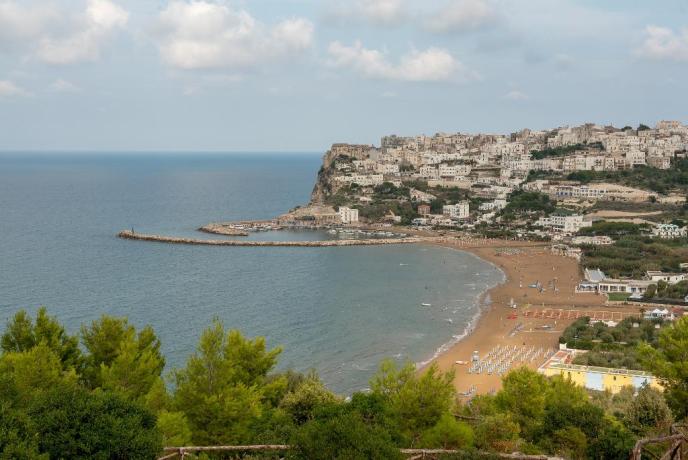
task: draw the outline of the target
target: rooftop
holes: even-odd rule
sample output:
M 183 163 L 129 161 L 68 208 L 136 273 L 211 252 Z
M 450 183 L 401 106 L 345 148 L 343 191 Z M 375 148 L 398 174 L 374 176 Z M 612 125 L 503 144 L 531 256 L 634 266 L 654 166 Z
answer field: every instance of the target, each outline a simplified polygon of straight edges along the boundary
M 622 375 L 634 377 L 642 377 L 655 378 L 651 373 L 645 371 L 616 368 L 608 368 L 595 366 L 591 366 L 571 364 L 565 364 L 553 362 L 548 365 L 549 368 L 569 371 L 590 372 L 602 373 L 607 374 Z

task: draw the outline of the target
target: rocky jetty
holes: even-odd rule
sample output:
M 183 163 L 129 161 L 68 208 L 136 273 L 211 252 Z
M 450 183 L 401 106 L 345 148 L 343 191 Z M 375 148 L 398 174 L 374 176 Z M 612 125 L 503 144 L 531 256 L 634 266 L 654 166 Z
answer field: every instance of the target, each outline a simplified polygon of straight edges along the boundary
M 222 246 L 271 247 L 326 247 L 349 246 L 363 246 L 418 243 L 426 240 L 421 237 L 387 238 L 357 239 L 324 240 L 320 241 L 257 241 L 235 240 L 209 240 L 166 236 L 140 233 L 125 230 L 118 233 L 117 237 L 125 239 L 175 244 Z
M 228 236 L 248 236 L 249 232 L 245 230 L 232 227 L 227 225 L 221 224 L 217 224 L 213 223 L 199 228 L 197 230 L 205 233 L 225 235 Z

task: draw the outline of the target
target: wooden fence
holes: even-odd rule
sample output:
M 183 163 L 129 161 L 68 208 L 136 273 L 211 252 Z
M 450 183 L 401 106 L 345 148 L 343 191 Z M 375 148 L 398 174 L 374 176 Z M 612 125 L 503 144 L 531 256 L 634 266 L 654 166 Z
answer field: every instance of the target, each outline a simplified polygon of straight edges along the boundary
M 647 438 L 639 440 L 636 444 L 631 454 L 631 460 L 641 460 L 644 458 L 648 458 L 664 460 L 679 460 L 688 459 L 688 434 L 687 426 L 682 424 L 676 424 L 671 427 L 670 435 L 656 438 Z
M 244 453 L 275 453 L 286 452 L 292 447 L 288 445 L 247 445 L 245 446 L 199 446 L 177 447 L 167 447 L 163 449 L 164 453 L 158 460 L 184 459 L 190 454 L 202 452 L 219 452 L 243 454 Z M 459 450 L 437 449 L 400 449 L 400 452 L 410 460 L 429 459 L 434 459 L 441 455 L 460 454 L 466 452 Z M 487 456 L 513 460 L 564 460 L 559 457 L 554 457 L 542 455 L 528 455 L 517 453 L 506 454 L 502 453 L 482 452 Z

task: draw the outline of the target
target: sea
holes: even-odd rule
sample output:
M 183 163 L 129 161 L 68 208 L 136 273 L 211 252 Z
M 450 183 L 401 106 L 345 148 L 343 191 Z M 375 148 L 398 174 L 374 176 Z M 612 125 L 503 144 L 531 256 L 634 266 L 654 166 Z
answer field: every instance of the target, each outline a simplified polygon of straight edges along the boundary
M 315 370 L 330 389 L 345 395 L 365 388 L 384 359 L 422 364 L 463 336 L 479 314 L 482 293 L 504 280 L 500 269 L 466 252 L 425 245 L 334 247 L 234 247 L 188 246 L 117 239 L 117 232 L 125 229 L 165 235 L 221 238 L 200 233 L 195 229 L 210 222 L 271 218 L 307 202 L 322 159 L 318 153 L 200 153 L 0 152 L 0 326 L 4 326 L 20 308 L 33 313 L 43 305 L 72 332 L 105 314 L 128 318 L 136 327 L 151 325 L 159 337 L 167 361 L 166 372 L 182 366 L 195 351 L 200 335 L 214 318 L 250 337 L 265 336 L 268 347 L 282 347 L 278 369 Z M 334 237 L 322 231 L 255 232 L 248 239 L 313 240 Z

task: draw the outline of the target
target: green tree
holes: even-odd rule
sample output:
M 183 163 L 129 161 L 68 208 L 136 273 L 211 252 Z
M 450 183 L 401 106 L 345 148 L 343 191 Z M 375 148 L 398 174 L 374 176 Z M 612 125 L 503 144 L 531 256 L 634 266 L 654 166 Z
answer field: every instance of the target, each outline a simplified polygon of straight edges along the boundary
M 138 337 L 127 333 L 120 344 L 117 356 L 109 364 L 101 363 L 99 381 L 102 388 L 117 392 L 131 400 L 146 404 L 153 409 L 160 409 L 164 406 L 165 390 L 161 375 L 164 365 L 164 360 L 159 351 L 159 343 L 156 338 L 152 343 L 149 339 L 149 328 L 142 330 Z
M 399 459 L 403 458 L 399 450 L 392 441 L 388 433 L 379 426 L 366 424 L 361 415 L 355 411 L 339 410 L 337 414 L 309 421 L 298 430 L 291 443 L 293 448 L 289 455 L 292 458 L 314 460 L 337 460 Z
M 581 430 L 587 437 L 592 438 L 596 436 L 601 428 L 604 420 L 604 410 L 590 403 L 585 390 L 567 379 L 560 377 L 555 377 L 548 380 L 549 387 L 546 393 L 542 432 L 545 437 L 549 437 L 556 431 L 572 427 Z
M 326 389 L 322 383 L 318 379 L 309 378 L 304 381 L 292 392 L 286 393 L 279 406 L 283 409 L 291 416 L 294 423 L 301 424 L 312 419 L 316 410 L 320 407 L 335 403 L 338 399 L 333 393 Z
M 48 454 L 40 454 L 37 440 L 30 431 L 30 420 L 24 412 L 12 409 L 7 404 L 0 402 L 0 460 L 49 460 Z
M 14 406 L 24 407 L 39 394 L 47 391 L 57 385 L 67 382 L 76 383 L 77 377 L 73 370 L 67 372 L 63 370 L 60 358 L 49 348 L 45 341 L 25 352 L 7 352 L 0 356 L 0 373 L 2 386 L 0 390 L 0 400 L 11 401 Z
M 453 386 L 454 372 L 441 373 L 434 363 L 418 377 L 414 366 L 411 362 L 398 370 L 393 361 L 387 360 L 382 363 L 378 373 L 371 381 L 371 388 L 374 394 L 379 394 L 386 398 L 391 411 L 399 421 L 401 429 L 411 441 L 412 446 L 417 442 L 422 432 L 435 425 L 443 414 L 451 411 L 454 401 L 455 391 Z
M 32 425 L 41 452 L 48 453 L 50 458 L 89 459 L 153 459 L 161 448 L 161 437 L 155 426 L 155 416 L 144 408 L 115 394 L 98 390 L 92 391 L 76 385 L 60 385 L 36 398 L 32 403 L 28 412 L 33 421 Z
M 533 439 L 541 430 L 545 412 L 545 404 L 547 392 L 547 381 L 544 376 L 524 366 L 508 373 L 503 379 L 503 389 L 496 395 L 495 402 L 501 410 L 511 413 L 518 424 L 526 439 Z
M 86 380 L 92 388 L 100 387 L 104 384 L 113 389 L 117 387 L 125 393 L 138 398 L 149 391 L 160 376 L 165 364 L 165 360 L 160 351 L 160 342 L 150 326 L 146 326 L 137 335 L 135 327 L 130 324 L 126 318 L 117 318 L 104 315 L 99 319 L 94 321 L 88 326 L 82 326 L 81 333 L 84 346 L 89 352 L 86 360 L 87 364 L 84 372 Z M 138 378 L 142 378 L 143 382 L 133 382 Z
M 472 447 L 474 439 L 474 435 L 471 426 L 464 422 L 457 421 L 455 417 L 448 413 L 444 413 L 433 427 L 425 431 L 421 437 L 420 446 L 427 448 L 460 449 L 466 449 Z
M 605 419 L 601 430 L 596 437 L 590 440 L 587 454 L 589 459 L 606 460 L 627 460 L 636 440 L 631 433 L 618 421 L 610 417 Z
M 82 326 L 81 331 L 83 344 L 89 353 L 85 358 L 84 379 L 90 388 L 102 388 L 116 392 L 128 399 L 145 405 L 156 413 L 166 406 L 167 398 L 166 390 L 161 375 L 165 365 L 165 360 L 160 351 L 161 343 L 150 326 L 146 326 L 137 333 L 135 327 L 125 318 L 118 318 L 105 315 L 94 321 L 88 326 Z
M 8 324 L 5 331 L 0 339 L 0 348 L 5 352 L 21 352 L 30 350 L 42 343 L 54 351 L 62 363 L 64 369 L 71 368 L 80 369 L 82 360 L 77 337 L 69 335 L 61 324 L 54 318 L 48 315 L 45 307 L 41 307 L 36 314 L 35 324 L 25 310 L 19 310 Z
M 404 445 L 408 444 L 401 431 L 400 421 L 389 404 L 389 399 L 384 395 L 379 393 L 365 392 L 358 392 L 353 394 L 348 405 L 350 410 L 358 412 L 368 424 L 383 427 L 386 432 L 389 433 L 393 440 L 398 445 Z
M 485 417 L 479 422 L 475 428 L 475 443 L 478 448 L 493 451 L 510 453 L 516 451 L 520 442 L 520 426 L 514 420 L 510 414 L 500 413 Z
M 682 419 L 688 415 L 688 317 L 682 317 L 671 326 L 662 329 L 659 335 L 657 344 L 655 348 L 646 343 L 640 345 L 639 351 L 646 368 L 665 381 L 665 397 L 677 419 Z
M 623 417 L 623 422 L 630 430 L 639 435 L 654 434 L 665 432 L 671 426 L 673 419 L 671 412 L 662 394 L 657 390 L 648 386 L 645 386 L 639 390 L 637 395 L 630 403 Z
M 201 336 L 197 350 L 187 361 L 186 367 L 174 372 L 173 376 L 176 386 L 174 397 L 174 407 L 185 414 L 192 430 L 194 443 L 201 444 L 240 443 L 251 439 L 250 426 L 261 416 L 265 402 L 276 387 L 284 388 L 287 379 L 280 379 L 266 386 L 267 373 L 275 366 L 280 349 L 266 350 L 264 339 L 247 340 L 237 331 L 226 332 L 224 326 L 216 319 L 210 328 L 206 329 Z
M 552 445 L 557 453 L 564 456 L 564 457 L 576 460 L 580 459 L 581 460 L 586 458 L 588 441 L 586 436 L 580 428 L 569 426 L 555 431 L 554 432 L 551 437 Z
M 157 416 L 157 420 L 156 425 L 162 437 L 162 442 L 164 447 L 178 447 L 190 445 L 192 439 L 192 435 L 187 418 L 182 412 L 169 412 L 163 409 Z

